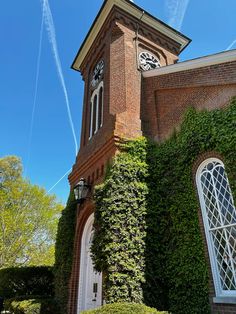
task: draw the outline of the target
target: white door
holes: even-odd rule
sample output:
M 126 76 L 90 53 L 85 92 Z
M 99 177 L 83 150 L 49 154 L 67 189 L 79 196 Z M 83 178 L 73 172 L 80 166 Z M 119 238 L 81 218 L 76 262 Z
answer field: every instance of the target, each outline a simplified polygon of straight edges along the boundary
M 93 227 L 94 215 L 92 214 L 88 219 L 84 228 L 81 245 L 80 273 L 79 288 L 78 307 L 77 314 L 81 314 L 81 311 L 95 308 L 101 306 L 102 302 L 102 277 L 101 273 L 98 273 L 94 270 L 91 256 L 90 251 L 91 244 L 93 235 Z

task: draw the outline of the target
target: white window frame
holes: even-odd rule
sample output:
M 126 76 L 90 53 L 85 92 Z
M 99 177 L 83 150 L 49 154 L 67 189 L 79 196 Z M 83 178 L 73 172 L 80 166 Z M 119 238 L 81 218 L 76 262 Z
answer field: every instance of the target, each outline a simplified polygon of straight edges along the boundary
M 224 290 L 222 287 L 219 268 L 217 262 L 217 257 L 215 251 L 212 234 L 217 228 L 210 228 L 209 224 L 210 216 L 208 218 L 207 210 L 207 206 L 204 198 L 202 185 L 201 178 L 204 172 L 204 168 L 209 164 L 214 162 L 219 163 L 222 168 L 225 169 L 223 162 L 217 158 L 209 158 L 200 164 L 196 173 L 196 179 L 197 187 L 201 208 L 204 226 L 208 249 L 213 278 L 215 288 L 216 296 L 213 300 L 216 303 L 227 303 L 236 304 L 236 290 Z M 218 198 L 219 197 L 215 197 L 219 216 L 221 219 L 221 226 L 218 228 L 221 229 L 226 236 L 226 239 L 228 239 L 226 229 L 235 226 L 236 228 L 236 223 L 226 225 L 223 221 L 221 211 L 219 211 L 220 207 L 220 202 Z M 224 173 L 227 180 L 227 187 L 231 197 L 231 203 L 234 209 L 234 214 L 236 211 L 234 204 L 233 198 L 228 179 L 226 171 Z M 233 279 L 236 276 L 235 271 L 235 267 L 230 267 L 233 274 Z M 230 247 L 230 243 L 226 240 L 225 248 Z M 214 185 L 213 190 L 216 191 L 215 184 Z M 213 224 L 213 222 L 210 223 Z
M 90 130 L 89 141 L 92 137 L 92 136 L 96 134 L 99 128 L 101 128 L 103 124 L 103 102 L 104 96 L 103 98 L 104 92 L 104 85 L 102 80 L 97 87 L 93 92 L 90 100 L 90 104 L 91 108 L 90 113 Z M 98 126 L 99 106 L 99 94 L 100 90 L 101 86 L 103 90 L 102 100 L 101 113 L 101 124 L 102 125 Z M 97 95 L 96 112 L 95 130 L 93 135 L 93 116 L 94 100 Z

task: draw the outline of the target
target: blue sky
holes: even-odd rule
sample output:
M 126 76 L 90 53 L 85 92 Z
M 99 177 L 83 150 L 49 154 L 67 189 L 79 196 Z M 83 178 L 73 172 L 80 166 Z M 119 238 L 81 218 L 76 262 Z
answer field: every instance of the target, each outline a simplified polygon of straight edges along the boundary
M 41 55 L 39 60 L 39 47 L 42 16 L 42 6 L 40 0 L 2 0 L 0 14 L 0 40 L 1 44 L 0 57 L 0 157 L 8 155 L 18 155 L 22 160 L 26 175 L 32 183 L 42 186 L 48 191 L 71 167 L 75 160 L 75 141 L 73 137 L 64 94 L 58 72 L 48 32 L 44 23 L 42 35 Z M 230 47 L 236 49 L 236 0 L 137 0 L 135 3 L 163 21 L 170 24 L 192 39 L 192 43 L 182 53 L 180 60 L 185 60 L 223 51 Z M 60 62 L 69 102 L 76 139 L 79 145 L 81 122 L 81 112 L 83 100 L 83 83 L 79 73 L 72 70 L 70 66 L 87 32 L 103 1 L 99 0 L 82 1 L 78 0 L 48 0 L 51 10 L 56 33 L 56 41 Z M 56 194 L 61 202 L 66 202 L 70 190 L 66 176 L 51 192 Z M 35 93 L 37 72 L 38 76 L 37 94 Z

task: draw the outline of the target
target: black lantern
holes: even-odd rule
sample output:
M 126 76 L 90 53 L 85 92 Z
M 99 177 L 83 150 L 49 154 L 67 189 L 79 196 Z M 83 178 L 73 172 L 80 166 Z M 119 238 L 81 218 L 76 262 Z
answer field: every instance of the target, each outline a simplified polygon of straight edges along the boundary
M 74 190 L 75 200 L 79 203 L 80 203 L 84 200 L 85 200 L 87 196 L 90 189 L 90 185 L 86 184 L 86 183 L 85 179 L 81 178 L 77 184 L 75 185 Z

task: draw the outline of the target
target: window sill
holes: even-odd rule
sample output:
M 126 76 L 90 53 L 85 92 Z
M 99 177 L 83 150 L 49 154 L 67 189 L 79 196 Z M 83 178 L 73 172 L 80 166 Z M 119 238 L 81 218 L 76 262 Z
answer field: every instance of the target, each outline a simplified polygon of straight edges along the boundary
M 229 297 L 226 296 L 222 297 L 214 297 L 213 299 L 213 303 L 226 304 L 236 304 L 236 297 Z

